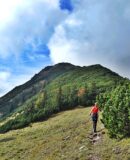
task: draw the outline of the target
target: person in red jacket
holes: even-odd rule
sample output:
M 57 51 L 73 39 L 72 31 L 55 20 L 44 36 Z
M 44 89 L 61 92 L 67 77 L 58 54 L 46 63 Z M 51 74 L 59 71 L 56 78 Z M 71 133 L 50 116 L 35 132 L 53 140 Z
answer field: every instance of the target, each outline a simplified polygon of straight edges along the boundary
M 94 106 L 92 106 L 92 108 L 90 112 L 91 118 L 92 116 L 93 126 L 93 130 L 95 134 L 96 132 L 96 130 L 98 118 L 98 114 L 99 110 L 97 103 L 96 102 Z

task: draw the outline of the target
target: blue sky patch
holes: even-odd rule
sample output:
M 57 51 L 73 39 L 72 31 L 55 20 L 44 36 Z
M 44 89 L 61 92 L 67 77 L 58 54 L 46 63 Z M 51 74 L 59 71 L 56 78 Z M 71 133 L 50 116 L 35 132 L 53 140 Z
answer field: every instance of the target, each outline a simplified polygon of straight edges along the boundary
M 21 55 L 21 60 L 23 64 L 24 62 L 24 64 L 29 66 L 33 65 L 34 66 L 42 63 L 47 60 L 49 60 L 50 56 L 49 58 L 50 51 L 48 47 L 47 46 L 47 45 L 40 43 L 39 44 L 35 44 L 35 46 L 33 46 L 30 44 L 28 44 L 24 50 Z
M 36 50 L 35 48 L 33 52 L 36 54 L 42 54 L 48 56 L 49 56 L 50 52 L 49 47 L 48 49 L 47 45 L 39 44 L 36 48 Z
M 71 0 L 61 0 L 59 1 L 60 5 L 60 8 L 63 10 L 67 10 L 71 12 L 73 11 L 73 6 Z

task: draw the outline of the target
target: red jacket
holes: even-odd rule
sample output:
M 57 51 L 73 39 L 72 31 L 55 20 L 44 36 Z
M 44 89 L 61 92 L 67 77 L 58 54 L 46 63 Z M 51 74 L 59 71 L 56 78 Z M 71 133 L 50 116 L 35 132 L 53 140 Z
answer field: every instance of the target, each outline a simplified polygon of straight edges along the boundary
M 91 112 L 92 113 L 98 113 L 99 109 L 98 110 L 98 105 L 97 107 L 96 105 L 92 107 Z

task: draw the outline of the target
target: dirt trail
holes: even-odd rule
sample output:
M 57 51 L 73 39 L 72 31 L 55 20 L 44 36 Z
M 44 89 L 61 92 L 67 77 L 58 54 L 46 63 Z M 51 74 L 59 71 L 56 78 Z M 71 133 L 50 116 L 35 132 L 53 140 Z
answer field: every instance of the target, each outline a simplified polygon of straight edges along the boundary
M 101 141 L 104 133 L 105 135 L 105 132 L 103 131 L 99 131 L 96 133 L 90 133 L 90 135 L 88 137 L 90 141 L 91 142 L 93 143 L 91 144 L 100 143 Z
M 97 143 L 98 144 L 102 142 L 103 135 L 106 133 L 102 130 L 101 130 L 96 133 L 90 133 L 88 137 L 88 138 L 91 143 L 93 147 L 95 147 Z M 90 154 L 89 158 L 88 156 L 89 160 L 101 160 L 101 157 L 100 159 L 99 155 L 94 154 Z M 95 148 L 93 148 L 93 149 L 94 149 Z

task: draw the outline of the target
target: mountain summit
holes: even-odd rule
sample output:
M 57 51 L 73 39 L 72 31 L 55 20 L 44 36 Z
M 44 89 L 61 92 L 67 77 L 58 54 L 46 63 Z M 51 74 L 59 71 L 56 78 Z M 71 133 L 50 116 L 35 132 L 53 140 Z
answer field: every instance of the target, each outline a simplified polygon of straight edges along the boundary
M 116 73 L 98 64 L 90 66 L 76 66 L 69 63 L 60 63 L 53 66 L 47 66 L 37 74 L 29 81 L 22 85 L 18 86 L 4 96 L 0 98 L 0 108 L 1 118 L 8 117 L 13 116 L 13 120 L 8 123 L 14 124 L 15 119 L 17 125 L 11 129 L 21 127 L 28 124 L 33 121 L 42 120 L 48 118 L 52 114 L 64 110 L 72 108 L 78 105 L 88 106 L 92 104 L 96 100 L 96 96 L 100 93 L 106 91 L 104 90 L 110 89 L 115 85 L 124 79 Z
M 85 83 L 89 85 L 93 83 L 97 84 L 97 86 L 102 86 L 104 82 L 107 85 L 112 83 L 112 84 L 118 81 L 118 79 L 123 79 L 119 75 L 104 67 L 100 65 L 99 64 L 86 67 L 87 66 L 82 67 L 73 65 L 69 63 L 59 63 L 53 66 L 48 66 L 46 67 L 37 74 L 30 80 L 24 84 L 16 87 L 11 91 L 2 97 L 0 99 L 0 112 L 2 112 L 4 116 L 12 112 L 17 108 L 21 107 L 27 100 L 31 98 L 35 95 L 42 91 L 45 86 L 50 86 L 54 84 L 53 88 L 59 87 L 58 86 L 57 82 L 60 82 L 60 85 L 64 86 L 73 84 L 77 85 L 77 80 L 80 86 Z M 103 82 L 102 84 L 100 83 Z

